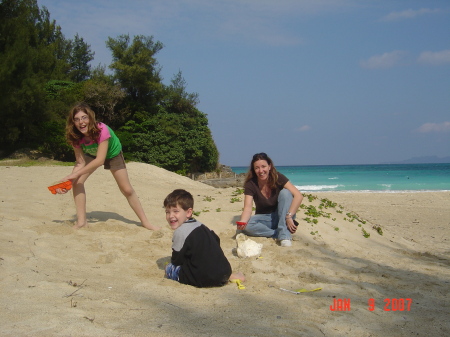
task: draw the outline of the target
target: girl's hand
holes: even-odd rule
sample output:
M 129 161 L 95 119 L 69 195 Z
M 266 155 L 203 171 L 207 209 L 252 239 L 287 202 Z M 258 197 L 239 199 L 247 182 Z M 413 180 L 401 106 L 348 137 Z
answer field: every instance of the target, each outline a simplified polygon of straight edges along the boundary
M 57 192 L 55 193 L 60 194 L 65 194 L 69 191 L 65 188 L 58 188 L 54 190 Z M 62 179 L 64 180 L 60 180 L 60 184 L 61 183 L 68 180 L 69 179 Z
M 71 174 L 63 178 L 61 181 L 65 181 L 70 180 L 73 182 L 73 180 L 74 180 L 78 177 L 73 173 L 71 173 Z
M 61 189 L 59 188 L 55 190 L 57 193 L 58 194 L 64 194 L 68 192 L 68 190 L 64 188 Z
M 72 187 L 72 182 L 69 180 L 64 180 L 66 181 L 61 181 L 58 183 L 54 185 L 48 187 L 48 188 L 52 194 L 64 194 L 68 192 Z

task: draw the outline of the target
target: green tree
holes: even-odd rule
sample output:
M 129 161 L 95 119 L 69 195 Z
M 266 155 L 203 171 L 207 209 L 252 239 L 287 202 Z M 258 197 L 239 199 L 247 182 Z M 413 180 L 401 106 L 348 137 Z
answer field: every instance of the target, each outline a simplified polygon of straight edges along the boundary
M 124 102 L 129 107 L 132 115 L 136 111 L 150 111 L 156 107 L 160 99 L 162 91 L 162 86 L 160 74 L 160 68 L 154 55 L 164 47 L 160 41 L 154 42 L 152 36 L 148 37 L 140 35 L 134 37 L 131 42 L 129 35 L 122 35 L 115 39 L 109 37 L 106 44 L 112 53 L 112 63 L 109 67 L 114 71 L 114 77 L 128 96 Z
M 0 149 L 10 151 L 17 147 L 24 146 L 37 147 L 43 143 L 43 132 L 51 134 L 63 124 L 69 105 L 82 98 L 80 86 L 73 83 L 85 80 L 90 76 L 90 68 L 89 63 L 93 58 L 93 54 L 82 38 L 76 35 L 73 41 L 65 39 L 60 27 L 55 21 L 50 19 L 50 14 L 46 8 L 39 8 L 36 0 L 1 0 L 0 5 L 0 114 L 3 124 L 3 131 L 0 135 Z M 54 148 L 49 147 L 44 144 L 43 148 Z
M 73 41 L 65 39 L 59 26 L 52 20 L 46 8 L 40 9 L 35 0 L 2 0 L 0 4 L 0 114 L 3 124 L 3 131 L 0 135 L 0 150 L 11 149 L 15 146 L 32 145 L 59 159 L 73 159 L 73 151 L 64 140 L 64 128 L 67 111 L 77 101 L 85 101 L 93 107 L 99 120 L 113 126 L 121 137 L 126 158 L 154 164 L 181 173 L 215 170 L 218 160 L 218 152 L 209 130 L 207 116 L 197 109 L 198 94 L 186 92 L 186 83 L 180 70 L 166 87 L 162 82 L 160 68 L 155 56 L 163 47 L 162 43 L 141 35 L 130 39 L 129 35 L 122 35 L 115 39 L 109 38 L 107 44 L 112 53 L 113 63 L 109 66 L 114 74 L 107 75 L 104 67 L 100 66 L 92 70 L 89 64 L 94 54 L 80 36 L 76 35 Z
M 50 20 L 49 12 L 45 8 L 40 10 L 35 0 L 3 0 L 0 4 L 0 114 L 3 124 L 3 131 L 0 135 L 0 150 L 10 149 L 21 144 L 28 145 L 34 143 L 40 138 L 40 123 L 50 120 L 51 114 L 47 108 L 47 101 L 45 87 L 47 82 L 52 79 L 64 80 L 68 79 L 66 74 L 69 66 L 65 60 L 69 52 L 69 45 L 62 34 L 60 28 L 55 22 Z
M 153 37 L 135 36 L 132 41 L 128 35 L 123 35 L 115 39 L 109 38 L 107 44 L 113 55 L 113 62 L 110 67 L 114 72 L 113 76 L 127 94 L 124 103 L 127 108 L 127 123 L 117 131 L 122 142 L 126 158 L 134 160 L 153 164 L 169 170 L 185 174 L 191 172 L 216 170 L 218 161 L 218 152 L 209 130 L 207 117 L 196 108 L 198 101 L 198 94 L 186 92 L 186 83 L 180 70 L 174 77 L 169 85 L 165 86 L 161 81 L 159 65 L 155 57 L 156 53 L 162 49 L 163 45 L 159 42 L 154 42 Z
M 149 163 L 182 174 L 186 174 L 190 172 L 203 172 L 212 171 L 217 168 L 219 154 L 210 132 L 206 115 L 198 111 L 196 116 L 186 113 L 177 114 L 168 112 L 160 107 L 160 112 L 150 115 L 142 112 L 135 114 L 135 119 L 128 122 L 117 132 L 125 149 L 125 155 L 126 159 Z
M 164 92 L 164 96 L 161 103 L 166 109 L 174 113 L 191 113 L 196 114 L 195 108 L 199 102 L 199 97 L 198 93 L 186 93 L 186 82 L 182 75 L 180 70 L 171 80 L 171 84 L 165 88 Z
M 77 83 L 69 81 L 51 80 L 45 86 L 45 90 L 47 94 L 47 111 L 50 116 L 45 120 L 41 120 L 38 126 L 39 136 L 35 146 L 47 156 L 56 159 L 74 161 L 73 148 L 68 145 L 65 139 L 65 128 L 67 113 L 74 102 L 82 100 L 83 82 Z
M 29 140 L 37 132 L 36 125 L 41 118 L 46 119 L 45 112 L 45 98 L 44 85 L 48 79 L 45 75 L 46 71 L 52 73 L 55 65 L 51 58 L 44 58 L 51 52 L 43 50 L 44 43 L 52 43 L 54 36 L 58 33 L 55 26 L 54 32 L 50 33 L 51 23 L 46 21 L 48 17 L 48 12 L 40 11 L 35 1 L 29 0 L 18 1 L 10 0 L 5 0 L 0 3 L 0 87 L 4 90 L 0 98 L 0 111 L 3 123 L 3 131 L 0 135 L 0 141 L 3 149 L 11 147 L 17 142 Z M 40 32 L 44 38 L 40 39 Z
M 125 119 L 127 115 L 128 109 L 124 108 L 120 109 L 121 104 L 126 97 L 126 93 L 117 82 L 115 84 L 112 76 L 106 75 L 104 67 L 98 66 L 92 73 L 91 79 L 84 82 L 83 93 L 84 101 L 90 105 L 96 112 L 97 119 L 115 128 L 123 125 Z
M 199 95 L 196 93 L 189 93 L 185 90 L 187 85 L 180 70 L 172 79 L 170 85 L 165 88 L 165 95 L 162 101 L 162 107 L 168 112 L 177 116 L 181 121 L 182 128 L 183 128 L 181 137 L 182 141 L 182 147 L 186 156 L 184 165 L 187 172 L 201 172 L 212 171 L 216 169 L 218 164 L 219 153 L 208 126 L 208 122 L 207 115 L 198 110 L 196 106 L 199 102 Z
M 90 47 L 91 46 L 84 42 L 83 38 L 76 34 L 73 41 L 70 41 L 70 50 L 69 61 L 71 66 L 69 74 L 72 81 L 76 82 L 80 82 L 89 78 L 91 74 L 91 67 L 89 64 L 94 58 L 95 53 L 91 51 Z

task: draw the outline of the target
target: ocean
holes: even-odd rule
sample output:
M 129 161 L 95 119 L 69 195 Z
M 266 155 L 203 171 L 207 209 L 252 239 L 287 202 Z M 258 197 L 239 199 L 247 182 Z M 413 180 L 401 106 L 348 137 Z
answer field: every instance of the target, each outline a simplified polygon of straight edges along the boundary
M 413 191 L 417 192 L 422 191 L 450 191 L 450 163 L 446 164 L 438 163 L 440 164 L 390 164 L 368 165 L 339 165 L 317 166 L 276 166 L 277 170 L 288 177 L 289 180 L 302 192 L 326 191 L 347 192 L 398 192 Z M 233 172 L 238 174 L 247 172 L 248 167 L 232 167 Z

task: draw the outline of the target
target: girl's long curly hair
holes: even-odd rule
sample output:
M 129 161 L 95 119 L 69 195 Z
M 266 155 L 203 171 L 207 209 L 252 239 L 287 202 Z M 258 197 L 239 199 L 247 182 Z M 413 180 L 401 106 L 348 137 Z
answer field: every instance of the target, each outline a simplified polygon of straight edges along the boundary
M 77 128 L 75 124 L 74 118 L 77 113 L 81 111 L 87 114 L 89 118 L 87 135 L 94 141 L 98 141 L 97 140 L 100 134 L 100 130 L 97 122 L 95 118 L 95 114 L 93 110 L 85 103 L 77 103 L 70 111 L 66 123 L 66 138 L 68 142 L 72 145 L 79 145 L 80 141 L 84 136 Z
M 257 176 L 255 171 L 254 168 L 254 163 L 259 160 L 265 160 L 271 167 L 270 172 L 269 170 L 268 185 L 270 189 L 272 189 L 276 188 L 278 180 L 278 173 L 270 157 L 265 153 L 258 153 L 253 156 L 250 166 L 249 170 L 246 177 L 245 182 L 249 181 L 255 177 Z

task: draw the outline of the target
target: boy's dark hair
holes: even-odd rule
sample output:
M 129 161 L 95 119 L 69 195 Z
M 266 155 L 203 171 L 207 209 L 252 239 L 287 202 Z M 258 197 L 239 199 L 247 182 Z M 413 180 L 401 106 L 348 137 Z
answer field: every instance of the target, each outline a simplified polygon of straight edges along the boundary
M 176 189 L 167 196 L 164 201 L 164 207 L 167 208 L 172 207 L 176 207 L 178 204 L 183 210 L 187 211 L 189 208 L 193 209 L 194 204 L 194 200 L 192 194 L 187 191 L 183 189 Z

